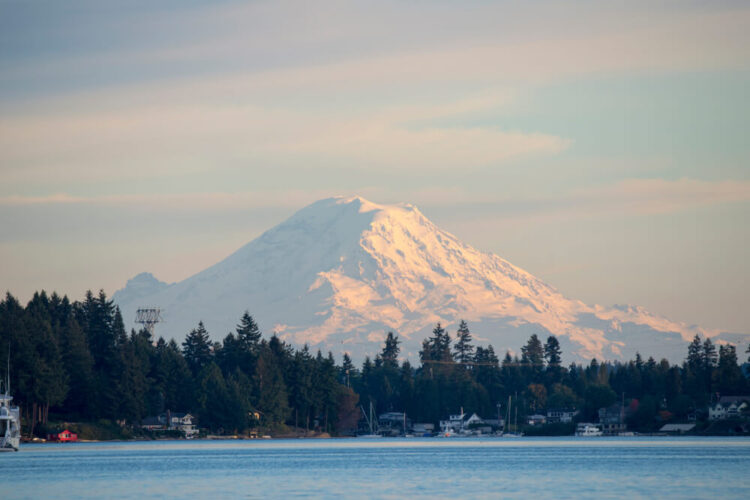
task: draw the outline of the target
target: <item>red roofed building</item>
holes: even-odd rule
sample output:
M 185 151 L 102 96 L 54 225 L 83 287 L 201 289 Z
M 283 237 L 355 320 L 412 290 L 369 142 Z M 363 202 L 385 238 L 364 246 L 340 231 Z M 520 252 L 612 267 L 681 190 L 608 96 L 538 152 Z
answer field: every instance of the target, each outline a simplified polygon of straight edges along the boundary
M 58 433 L 48 434 L 48 441 L 64 442 L 75 442 L 78 438 L 77 434 L 73 433 L 66 429 Z

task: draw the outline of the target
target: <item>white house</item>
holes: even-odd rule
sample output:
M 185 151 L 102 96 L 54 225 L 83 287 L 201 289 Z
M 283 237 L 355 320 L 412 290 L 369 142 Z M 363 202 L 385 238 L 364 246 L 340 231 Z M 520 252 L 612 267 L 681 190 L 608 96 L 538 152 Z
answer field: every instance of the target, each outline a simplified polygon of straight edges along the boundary
M 468 433 L 471 426 L 480 425 L 484 423 L 483 419 L 474 413 L 469 416 L 462 411 L 462 414 L 450 415 L 448 420 L 440 420 L 440 427 L 442 433 Z
M 194 417 L 188 413 L 172 413 L 168 411 L 155 417 L 148 417 L 142 421 L 141 427 L 150 430 L 176 430 L 181 432 L 189 439 L 196 436 L 199 432 L 193 423 Z
M 546 419 L 547 423 L 569 423 L 573 421 L 573 419 L 579 412 L 578 410 L 563 408 L 549 408 L 546 413 Z
M 720 398 L 720 400 L 713 405 L 709 406 L 709 420 L 723 420 L 727 419 L 738 418 L 743 410 L 747 408 L 750 403 L 750 396 L 725 396 Z
M 169 412 L 167 413 L 168 419 L 168 429 L 173 430 L 178 430 L 184 433 L 185 437 L 189 439 L 200 433 L 193 423 L 194 418 L 191 414 L 175 413 L 173 414 Z

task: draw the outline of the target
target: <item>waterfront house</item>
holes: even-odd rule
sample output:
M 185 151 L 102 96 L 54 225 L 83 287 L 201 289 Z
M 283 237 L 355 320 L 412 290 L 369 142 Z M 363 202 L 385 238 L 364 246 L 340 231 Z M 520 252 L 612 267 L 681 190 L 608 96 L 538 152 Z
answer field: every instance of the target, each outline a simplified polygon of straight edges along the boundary
M 141 421 L 141 428 L 152 431 L 159 430 L 165 430 L 165 421 L 161 419 L 157 416 L 151 416 L 147 417 Z
M 709 420 L 715 421 L 728 419 L 739 418 L 742 412 L 748 408 L 750 404 L 750 396 L 723 396 L 713 405 L 709 406 Z
M 167 414 L 167 425 L 169 430 L 177 430 L 183 433 L 188 438 L 193 437 L 199 433 L 193 422 L 194 418 L 190 413 L 172 413 L 168 411 Z
M 47 440 L 57 442 L 76 442 L 78 439 L 78 435 L 72 432 L 66 429 L 57 433 L 52 433 L 47 435 Z
M 564 408 L 549 408 L 546 413 L 546 423 L 571 423 L 576 415 L 578 415 L 579 411 L 574 409 Z
M 405 434 L 407 430 L 412 428 L 412 421 L 402 412 L 390 412 L 379 415 L 378 420 L 378 429 L 385 435 L 396 435 Z
M 484 420 L 475 413 L 469 415 L 462 412 L 460 414 L 450 415 L 448 420 L 440 420 L 440 427 L 442 433 L 468 433 L 472 427 L 473 428 L 478 427 L 484 424 Z
M 431 436 L 434 432 L 435 427 L 433 423 L 414 423 L 412 429 L 413 433 L 418 436 Z
M 193 437 L 199 433 L 194 423 L 194 417 L 188 413 L 172 413 L 170 410 L 157 416 L 147 417 L 141 421 L 141 428 L 152 431 L 162 431 L 164 430 L 179 431 L 189 438 Z
M 544 425 L 546 422 L 546 416 L 544 415 L 539 414 L 535 414 L 528 417 L 528 424 L 533 426 L 540 425 Z
M 618 433 L 626 431 L 626 426 L 625 422 L 626 416 L 625 414 L 626 408 L 622 405 L 618 403 L 606 408 L 600 408 L 598 412 L 599 418 L 599 424 L 604 435 L 617 435 Z

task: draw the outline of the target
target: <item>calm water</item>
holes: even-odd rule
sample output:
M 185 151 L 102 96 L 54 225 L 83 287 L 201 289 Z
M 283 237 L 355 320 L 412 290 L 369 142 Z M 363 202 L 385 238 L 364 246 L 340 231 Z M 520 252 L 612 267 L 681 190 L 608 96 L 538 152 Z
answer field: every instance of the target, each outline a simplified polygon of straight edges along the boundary
M 300 496 L 397 498 L 401 497 L 452 498 L 543 497 L 576 497 L 619 498 L 623 496 L 685 498 L 750 498 L 750 439 L 740 438 L 609 438 L 433 439 L 226 441 L 52 444 L 24 445 L 21 452 L 0 454 L 1 498 L 160 498 L 291 497 Z

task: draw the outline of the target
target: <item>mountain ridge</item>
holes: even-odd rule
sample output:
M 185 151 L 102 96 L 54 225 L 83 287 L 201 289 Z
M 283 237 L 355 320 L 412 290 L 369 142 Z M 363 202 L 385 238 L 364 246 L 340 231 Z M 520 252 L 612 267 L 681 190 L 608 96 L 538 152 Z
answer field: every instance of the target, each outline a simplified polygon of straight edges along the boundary
M 438 321 L 450 326 L 465 318 L 479 342 L 492 344 L 500 352 L 520 346 L 531 333 L 556 335 L 572 359 L 614 359 L 633 354 L 635 350 L 679 360 L 686 344 L 695 334 L 719 338 L 719 332 L 668 320 L 637 306 L 606 307 L 569 299 L 553 287 L 497 255 L 479 251 L 436 226 L 412 204 L 380 205 L 357 196 L 322 199 L 304 208 L 217 263 L 174 285 L 162 283 L 151 275 L 139 274 L 113 296 L 128 324 L 139 304 L 157 304 L 165 309 L 166 322 L 159 331 L 180 339 L 201 319 L 216 339 L 231 331 L 244 310 L 249 310 L 266 332 L 275 332 L 286 340 L 360 358 L 377 353 L 388 330 L 401 336 L 404 356 L 415 359 L 422 341 Z

